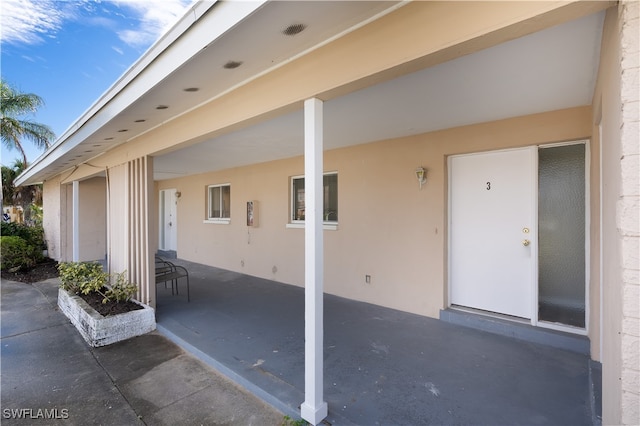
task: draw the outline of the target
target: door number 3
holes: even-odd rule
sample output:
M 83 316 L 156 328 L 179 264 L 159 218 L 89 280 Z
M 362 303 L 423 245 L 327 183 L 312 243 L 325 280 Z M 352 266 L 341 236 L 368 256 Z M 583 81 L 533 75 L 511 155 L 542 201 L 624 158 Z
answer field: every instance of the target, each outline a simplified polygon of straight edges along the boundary
M 487 182 L 486 185 L 486 190 L 491 190 L 491 182 Z

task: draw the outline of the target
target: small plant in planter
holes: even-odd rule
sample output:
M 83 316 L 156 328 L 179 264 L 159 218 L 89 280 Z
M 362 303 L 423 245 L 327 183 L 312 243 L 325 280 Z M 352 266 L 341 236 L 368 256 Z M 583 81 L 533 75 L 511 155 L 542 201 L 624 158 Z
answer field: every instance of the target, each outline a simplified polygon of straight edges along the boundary
M 130 302 L 133 296 L 137 291 L 137 286 L 129 282 L 126 277 L 126 272 L 115 274 L 115 279 L 110 287 L 104 295 L 105 297 L 102 303 L 106 303 L 109 301 L 114 301 L 117 303 L 123 303 Z
M 124 272 L 111 276 L 103 270 L 102 265 L 95 262 L 64 262 L 59 265 L 60 279 L 62 288 L 72 293 L 80 296 L 99 313 L 106 316 L 134 310 L 141 309 L 140 305 L 130 301 L 137 291 L 137 287 L 126 279 L 126 273 Z
M 107 345 L 125 339 L 147 333 L 155 329 L 155 314 L 153 309 L 132 299 L 137 290 L 137 286 L 127 280 L 125 271 L 112 276 L 105 272 L 99 263 L 91 262 L 64 262 L 59 265 L 59 274 L 61 283 L 58 298 L 58 304 L 61 310 L 71 321 L 89 344 L 94 347 Z
M 108 283 L 109 275 L 105 272 L 99 263 L 91 262 L 63 262 L 58 265 L 59 275 L 62 288 L 75 294 L 82 294 L 86 295 L 92 292 L 101 290 Z

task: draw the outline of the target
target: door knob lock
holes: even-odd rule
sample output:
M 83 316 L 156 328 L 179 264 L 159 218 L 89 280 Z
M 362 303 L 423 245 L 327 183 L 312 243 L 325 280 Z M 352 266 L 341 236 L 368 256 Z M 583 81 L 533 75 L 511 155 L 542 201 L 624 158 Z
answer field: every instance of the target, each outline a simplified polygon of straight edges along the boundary
M 523 246 L 529 246 L 530 244 L 530 240 L 526 239 L 522 241 Z

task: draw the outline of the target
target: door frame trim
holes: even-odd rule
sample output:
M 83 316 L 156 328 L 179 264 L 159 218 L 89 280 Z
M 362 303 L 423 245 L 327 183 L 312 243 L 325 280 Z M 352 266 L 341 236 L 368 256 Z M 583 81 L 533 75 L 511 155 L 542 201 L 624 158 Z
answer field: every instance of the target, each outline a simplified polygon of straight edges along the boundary
M 159 210 L 158 215 L 158 249 L 163 250 L 167 250 L 166 243 L 166 239 L 164 229 L 165 198 L 169 194 L 174 194 L 174 197 L 177 192 L 177 188 L 165 188 L 159 190 L 158 195 L 158 206 Z M 175 237 L 175 241 L 174 243 L 177 251 L 177 238 L 178 236 L 177 229 L 176 227 Z M 175 212 L 175 216 L 174 221 L 177 221 L 177 206 L 176 204 Z
M 448 228 L 447 237 L 447 276 L 446 280 L 447 308 L 457 308 L 451 302 L 452 291 L 451 272 L 451 257 L 452 243 L 451 239 L 452 201 L 452 164 L 452 158 L 482 154 L 528 149 L 533 150 L 531 171 L 533 175 L 532 184 L 532 215 L 536 231 L 532 237 L 533 242 L 532 253 L 533 258 L 532 267 L 532 282 L 531 295 L 532 305 L 530 324 L 534 326 L 581 335 L 588 335 L 590 329 L 589 325 L 590 317 L 590 245 L 591 241 L 590 230 L 591 217 L 590 206 L 590 167 L 591 163 L 590 142 L 587 138 L 565 142 L 531 145 L 524 147 L 517 147 L 447 155 L 447 191 L 448 201 L 447 224 Z M 585 327 L 581 328 L 557 323 L 551 323 L 538 320 L 538 300 L 539 296 L 538 285 L 538 271 L 539 267 L 538 256 L 538 153 L 540 149 L 579 144 L 583 144 L 585 148 L 585 243 Z
M 531 309 L 532 314 L 530 321 L 531 325 L 538 326 L 538 313 L 539 293 L 538 289 L 539 277 L 539 237 L 538 198 L 539 185 L 538 184 L 538 173 L 539 161 L 538 154 L 539 146 L 530 146 L 532 162 L 531 167 L 531 175 L 532 187 L 531 191 L 532 197 L 531 204 L 533 225 L 535 232 L 531 239 L 533 240 L 532 254 L 533 260 L 532 264 L 531 294 L 531 300 L 532 304 Z

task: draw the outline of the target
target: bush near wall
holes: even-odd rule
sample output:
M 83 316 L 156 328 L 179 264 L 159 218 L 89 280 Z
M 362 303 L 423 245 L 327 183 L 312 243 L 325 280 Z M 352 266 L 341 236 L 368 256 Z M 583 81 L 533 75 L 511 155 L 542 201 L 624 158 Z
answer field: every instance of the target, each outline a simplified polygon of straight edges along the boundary
M 11 271 L 24 270 L 31 268 L 36 265 L 36 255 L 34 252 L 36 248 L 28 243 L 25 239 L 17 236 L 2 236 L 0 239 L 0 268 Z M 40 251 L 40 258 L 42 255 Z
M 39 262 L 43 260 L 43 249 L 45 248 L 43 227 L 39 226 L 28 226 L 23 224 L 2 222 L 0 230 L 1 237 L 0 258 L 0 267 L 4 270 L 13 272 L 18 271 L 25 271 L 32 268 Z
M 24 224 L 12 222 L 8 223 L 3 221 L 0 226 L 0 235 L 5 236 L 16 236 L 25 240 L 29 244 L 40 250 L 44 250 L 46 248 L 44 240 L 44 231 L 42 226 L 29 226 Z

